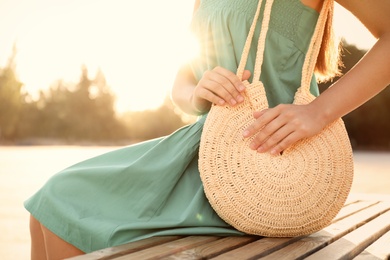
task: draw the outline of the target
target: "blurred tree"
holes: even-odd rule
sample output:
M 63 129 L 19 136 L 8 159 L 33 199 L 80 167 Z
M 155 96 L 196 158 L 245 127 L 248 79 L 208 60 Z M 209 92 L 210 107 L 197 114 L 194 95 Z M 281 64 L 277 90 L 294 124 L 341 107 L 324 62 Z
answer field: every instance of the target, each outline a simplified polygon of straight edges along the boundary
M 67 86 L 61 79 L 53 84 L 50 88 L 48 92 L 41 91 L 39 99 L 36 104 L 39 111 L 39 115 L 37 120 L 35 124 L 35 131 L 36 137 L 47 138 L 66 138 L 72 135 L 71 134 L 70 113 L 69 108 L 71 104 L 67 104 L 71 96 L 71 92 L 69 90 Z
M 16 73 L 16 69 L 15 60 L 17 51 L 16 50 L 16 45 L 14 45 L 12 53 L 5 67 L 0 70 L 0 140 L 4 139 L 8 140 L 16 138 L 17 130 L 17 123 L 18 123 L 22 107 L 24 103 L 24 96 L 22 93 L 22 88 L 23 84 L 18 80 Z
M 87 68 L 83 66 L 81 70 L 80 80 L 76 83 L 65 83 L 62 79 L 56 82 L 45 92 L 41 91 L 38 99 L 34 100 L 27 94 L 23 92 L 23 84 L 19 81 L 15 72 L 15 66 L 16 47 L 4 68 L 0 68 L 0 141 L 15 141 L 23 139 L 36 138 L 62 140 L 74 142 L 86 141 L 95 143 L 119 141 L 132 139 L 132 142 L 154 138 L 167 135 L 186 124 L 194 121 L 195 117 L 184 116 L 173 104 L 168 96 L 165 101 L 158 109 L 141 111 L 129 111 L 118 118 L 115 109 L 115 97 L 108 86 L 103 72 L 99 69 L 94 78 L 90 79 Z M 354 149 L 385 149 L 390 150 L 390 88 L 388 88 L 368 102 L 344 117 L 344 121 Z M 344 49 L 343 60 L 344 64 L 343 73 L 345 73 L 355 65 L 366 52 L 344 42 Z M 319 85 L 322 92 L 333 83 L 329 82 Z
M 99 70 L 94 80 L 89 79 L 87 68 L 83 65 L 79 82 L 76 84 L 70 84 L 66 85 L 63 81 L 59 81 L 51 87 L 48 93 L 41 93 L 37 106 L 41 112 L 42 131 L 38 131 L 41 137 L 63 138 L 69 141 L 78 141 L 82 140 L 93 141 L 105 141 L 123 139 L 127 138 L 127 132 L 124 125 L 116 118 L 116 114 L 114 108 L 115 102 L 115 98 L 108 87 L 103 73 Z
M 176 113 L 174 106 L 170 98 L 166 97 L 164 102 L 159 108 L 154 110 L 136 111 L 129 111 L 124 114 L 121 119 L 127 126 L 130 136 L 133 141 L 138 141 L 150 139 L 159 137 L 164 136 L 170 134 L 179 128 L 185 125 L 180 114 Z

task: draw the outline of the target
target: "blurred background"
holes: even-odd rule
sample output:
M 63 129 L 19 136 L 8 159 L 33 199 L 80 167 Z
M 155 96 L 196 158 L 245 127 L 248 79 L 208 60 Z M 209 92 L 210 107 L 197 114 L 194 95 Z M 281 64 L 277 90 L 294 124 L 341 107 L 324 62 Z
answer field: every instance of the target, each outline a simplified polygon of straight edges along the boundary
M 194 118 L 186 116 L 176 109 L 169 98 L 169 93 L 177 68 L 197 54 L 197 45 L 189 30 L 193 1 L 174 0 L 163 1 L 87 0 L 0 0 L 0 232 L 0 259 L 29 259 L 28 213 L 23 209 L 23 202 L 45 183 L 51 175 L 74 163 L 132 143 L 169 134 L 184 125 L 193 122 Z M 355 177 L 352 192 L 390 194 L 390 89 L 388 88 L 376 97 L 344 118 L 345 123 L 354 149 Z M 336 5 L 335 29 L 338 36 L 343 38 L 344 48 L 343 57 L 346 73 L 376 41 L 351 14 Z M 323 91 L 330 83 L 321 85 Z

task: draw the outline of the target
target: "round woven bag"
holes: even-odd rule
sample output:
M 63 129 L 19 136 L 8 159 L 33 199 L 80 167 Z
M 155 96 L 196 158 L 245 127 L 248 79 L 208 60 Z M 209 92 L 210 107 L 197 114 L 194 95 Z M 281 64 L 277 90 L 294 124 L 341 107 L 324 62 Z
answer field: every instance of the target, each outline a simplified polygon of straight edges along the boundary
M 205 123 L 201 139 L 199 157 L 199 169 L 206 196 L 211 205 L 220 217 L 235 228 L 245 233 L 271 237 L 289 237 L 313 233 L 327 226 L 342 208 L 349 193 L 353 177 L 353 161 L 351 145 L 342 119 L 337 120 L 329 125 L 314 137 L 301 140 L 287 149 L 280 155 L 274 156 L 268 153 L 259 153 L 250 149 L 249 146 L 253 138 L 243 138 L 242 132 L 254 121 L 253 112 L 268 108 L 265 90 L 260 77 L 266 35 L 271 12 L 272 0 L 266 0 L 260 33 L 253 82 L 243 81 L 246 86 L 245 101 L 236 106 L 212 106 Z M 319 51 L 328 14 L 333 6 L 333 0 L 325 0 L 309 48 L 303 67 L 301 87 L 297 90 L 293 104 L 307 104 L 316 98 L 308 90 Z M 262 4 L 260 0 L 253 24 L 250 30 L 237 73 L 241 80 L 254 32 Z

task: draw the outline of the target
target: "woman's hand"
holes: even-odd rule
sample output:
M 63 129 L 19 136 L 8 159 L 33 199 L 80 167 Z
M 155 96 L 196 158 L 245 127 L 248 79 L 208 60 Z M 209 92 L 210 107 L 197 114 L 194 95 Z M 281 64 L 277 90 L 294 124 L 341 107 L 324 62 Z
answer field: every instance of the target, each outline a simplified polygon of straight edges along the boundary
M 325 127 L 327 123 L 321 119 L 320 114 L 313 108 L 311 104 L 303 105 L 283 104 L 270 109 L 254 112 L 255 122 L 246 129 L 243 134 L 246 138 L 253 136 L 256 136 L 251 143 L 250 148 L 259 152 L 265 152 L 269 151 L 274 155 L 280 154 L 280 153 L 300 139 L 310 137 L 320 132 Z
M 201 112 L 208 111 L 213 103 L 217 105 L 224 105 L 228 104 L 233 106 L 244 101 L 244 97 L 240 94 L 246 89 L 244 85 L 237 76 L 237 75 L 230 71 L 221 67 L 217 67 L 212 70 L 205 72 L 194 89 L 193 94 L 191 100 L 192 106 L 197 110 Z M 246 70 L 243 75 L 243 80 L 247 80 L 251 76 L 250 72 Z

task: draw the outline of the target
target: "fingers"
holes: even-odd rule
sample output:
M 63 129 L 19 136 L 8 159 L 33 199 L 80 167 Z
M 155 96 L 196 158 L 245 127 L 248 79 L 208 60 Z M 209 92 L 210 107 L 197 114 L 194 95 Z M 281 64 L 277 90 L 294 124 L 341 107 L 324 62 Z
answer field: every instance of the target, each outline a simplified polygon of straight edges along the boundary
M 263 111 L 254 113 L 254 117 L 258 119 L 246 129 L 243 134 L 245 138 L 247 137 L 255 135 L 255 137 L 250 144 L 250 148 L 259 152 L 265 152 L 270 150 L 274 145 L 280 142 L 293 131 L 286 123 L 284 118 L 274 111 L 264 110 Z
M 207 75 L 206 81 L 207 87 L 208 85 L 210 91 L 220 98 L 225 102 L 233 106 L 243 101 L 243 97 L 240 92 L 244 90 L 244 86 L 233 73 L 233 75 L 230 75 L 230 70 L 229 72 L 222 70 L 217 73 L 209 72 L 209 78 Z
M 320 121 L 316 120 L 312 110 L 308 106 L 286 105 L 280 105 L 274 108 L 254 112 L 255 121 L 244 131 L 243 136 L 246 138 L 253 136 L 254 137 L 250 144 L 250 148 L 259 152 L 269 152 L 274 155 L 279 154 L 293 144 L 303 138 L 306 138 L 312 136 L 320 131 L 323 127 Z
M 261 111 L 255 111 L 253 114 L 254 118 L 257 119 L 259 118 L 269 110 L 267 109 L 265 109 Z
M 258 111 L 254 112 L 254 118 L 258 120 L 256 120 L 243 132 L 243 136 L 245 137 L 249 137 L 254 135 L 260 131 L 264 133 L 266 132 L 270 134 L 274 133 L 271 129 L 276 127 L 272 125 L 268 125 L 272 120 L 276 119 L 277 116 L 278 118 L 278 113 L 274 113 L 274 112 L 275 111 L 266 109 L 267 110 Z M 267 124 L 268 126 L 266 127 L 268 128 L 264 128 Z
M 233 72 L 221 67 L 217 67 L 210 71 L 206 71 L 196 87 L 194 91 L 194 95 L 197 100 L 203 99 L 218 105 L 223 105 L 228 104 L 232 106 L 236 105 L 244 101 L 244 97 L 241 93 L 245 90 L 245 86 Z M 246 70 L 245 74 L 245 78 L 250 78 L 250 72 Z
M 242 78 L 243 81 L 248 80 L 249 80 L 250 76 L 251 76 L 251 72 L 248 70 L 244 70 Z
M 261 131 L 261 135 L 256 136 L 256 137 L 252 142 L 250 147 L 254 150 L 256 150 L 261 153 L 263 152 L 270 151 L 270 153 L 275 155 L 280 153 L 290 145 L 291 145 L 294 140 L 294 130 L 287 126 L 289 125 L 284 125 L 283 127 L 276 130 L 272 129 L 271 127 L 265 131 Z
M 235 74 L 228 70 L 221 67 L 216 67 L 210 75 L 210 79 L 213 83 L 213 91 L 226 102 L 233 106 L 243 101 L 244 99 L 240 92 L 245 91 L 245 87 L 243 84 Z
M 280 154 L 289 147 L 301 139 L 297 133 L 293 132 L 292 132 L 282 140 L 278 142 L 275 146 L 271 148 L 269 147 L 264 147 L 264 150 L 268 149 L 272 149 L 270 151 L 271 154 L 276 155 Z

